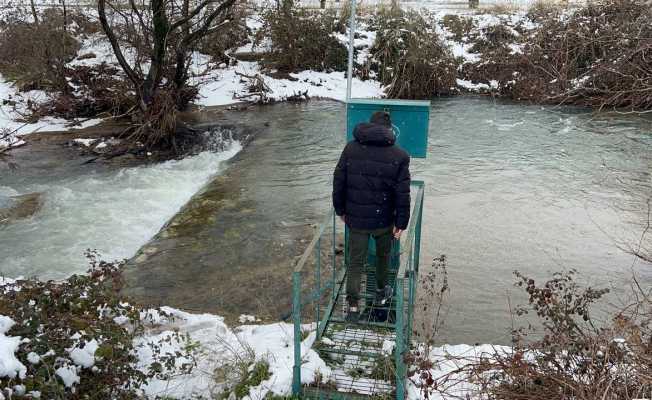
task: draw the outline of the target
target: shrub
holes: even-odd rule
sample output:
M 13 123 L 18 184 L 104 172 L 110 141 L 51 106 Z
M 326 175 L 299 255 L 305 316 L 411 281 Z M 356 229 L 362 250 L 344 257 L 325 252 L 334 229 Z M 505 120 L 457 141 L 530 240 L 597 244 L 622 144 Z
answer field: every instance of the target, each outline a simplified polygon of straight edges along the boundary
M 7 78 L 16 82 L 22 90 L 44 89 L 69 92 L 70 88 L 65 79 L 65 64 L 74 58 L 80 46 L 68 30 L 64 23 L 63 15 L 55 10 L 51 10 L 43 14 L 39 23 L 26 22 L 17 18 L 9 20 L 0 32 L 0 72 Z
M 552 278 L 539 285 L 532 279 L 516 272 L 517 286 L 525 290 L 529 298 L 529 305 L 516 308 L 517 316 L 534 312 L 543 327 L 543 338 L 527 341 L 527 330 L 522 328 L 514 332 L 515 349 L 511 355 L 496 356 L 489 367 L 495 368 L 493 375 L 479 374 L 486 385 L 488 393 L 497 398 L 513 399 L 531 396 L 544 400 L 579 399 L 630 399 L 649 395 L 652 385 L 649 372 L 652 367 L 652 360 L 649 356 L 652 337 L 648 328 L 640 322 L 621 313 L 616 314 L 611 322 L 600 326 L 591 316 L 591 308 L 609 289 L 582 288 L 576 281 L 576 272 L 572 270 L 564 273 L 555 273 Z M 646 307 L 649 311 L 649 299 L 645 299 Z
M 464 382 L 464 393 L 475 398 L 510 400 L 526 399 L 549 400 L 614 400 L 644 398 L 652 391 L 652 331 L 649 324 L 652 311 L 650 293 L 636 285 L 634 301 L 621 311 L 613 314 L 611 320 L 597 322 L 592 315 L 592 308 L 609 290 L 579 286 L 575 270 L 552 274 L 551 278 L 540 283 L 516 271 L 516 285 L 524 290 L 529 304 L 515 308 L 516 316 L 531 315 L 536 317 L 536 330 L 530 320 L 526 327 L 513 329 L 513 349 L 509 350 L 497 348 L 492 352 L 473 357 L 447 358 L 441 362 L 453 362 L 460 366 L 452 372 L 435 376 L 432 372 L 438 361 L 429 357 L 427 352 L 415 352 L 411 359 L 414 369 L 419 375 L 419 388 L 427 399 L 430 394 L 439 394 L 446 398 L 451 393 L 460 393 L 459 382 Z
M 154 347 L 154 361 L 146 371 L 138 368 L 133 339 L 143 332 L 141 320 L 141 310 L 128 304 L 119 293 L 122 283 L 122 263 L 108 263 L 99 261 L 95 253 L 89 253 L 90 268 L 87 275 L 76 275 L 62 282 L 30 280 L 14 282 L 0 281 L 0 315 L 8 316 L 16 322 L 6 335 L 22 337 L 16 356 L 27 369 L 24 379 L 0 377 L 0 394 L 7 394 L 6 390 L 22 384 L 22 392 L 39 391 L 42 399 L 133 399 L 142 398 L 141 386 L 151 377 L 165 378 L 174 370 L 175 358 L 188 356 L 184 353 L 163 354 Z M 69 368 L 79 376 L 80 382 L 68 388 L 55 372 L 60 368 Z M 90 344 L 97 347 L 91 354 L 93 365 L 80 366 L 80 360 L 73 355 L 76 349 L 83 349 Z M 178 336 L 170 339 L 183 343 L 188 339 Z
M 250 353 L 248 358 L 242 359 L 237 362 L 235 366 L 225 378 L 228 378 L 227 386 L 219 398 L 225 400 L 233 397 L 238 400 L 242 399 L 248 396 L 251 388 L 259 386 L 263 381 L 267 380 L 271 377 L 271 373 L 269 369 L 269 363 L 265 360 L 253 361 L 254 355 Z
M 488 46 L 480 62 L 465 66 L 464 73 L 467 78 L 480 81 L 494 79 L 500 81 L 501 94 L 519 100 L 528 100 L 558 104 L 562 103 L 604 108 L 625 108 L 635 110 L 647 110 L 652 108 L 652 72 L 649 61 L 652 56 L 652 27 L 649 23 L 652 13 L 649 6 L 641 0 L 609 0 L 604 2 L 590 3 L 563 17 L 552 11 L 544 16 L 532 14 L 541 25 L 526 36 L 521 53 L 508 51 L 505 46 Z
M 516 33 L 509 27 L 505 25 L 492 25 L 480 30 L 481 34 L 474 42 L 470 49 L 470 52 L 475 53 L 484 53 L 494 51 L 498 49 L 507 47 L 510 43 L 514 43 L 517 38 Z
M 247 12 L 245 7 L 238 7 L 232 13 L 232 17 L 226 24 L 226 28 L 207 35 L 199 41 L 197 48 L 201 53 L 208 55 L 216 62 L 229 64 L 232 60 L 228 55 L 229 51 L 234 50 L 244 45 L 249 42 L 249 38 L 250 32 L 246 25 Z
M 426 19 L 416 12 L 406 12 L 399 16 L 380 14 L 375 21 L 377 32 L 376 40 L 371 50 L 372 60 L 381 82 L 387 86 L 386 93 L 389 98 L 426 99 L 441 95 L 448 95 L 455 91 L 457 63 L 448 48 L 437 35 L 434 29 Z
M 121 78 L 118 69 L 105 63 L 91 66 L 76 66 L 67 69 L 67 77 L 70 83 L 75 85 L 75 93 L 62 93 L 56 96 L 51 100 L 41 104 L 32 104 L 32 113 L 28 118 L 34 122 L 43 116 L 54 116 L 67 119 L 78 118 L 93 118 L 103 114 L 112 115 L 119 115 L 125 113 L 135 105 L 133 97 L 130 93 L 130 88 L 125 80 Z
M 461 16 L 454 14 L 447 14 L 442 18 L 441 23 L 447 30 L 453 34 L 453 39 L 458 42 L 462 42 L 464 39 L 469 37 L 474 28 L 474 20 L 469 17 Z
M 314 11 L 298 10 L 292 7 L 286 6 L 276 9 L 269 9 L 263 13 L 263 28 L 259 31 L 255 42 L 255 46 L 267 46 L 266 39 L 269 43 L 268 50 L 262 62 L 264 67 L 287 73 L 310 69 L 317 71 L 342 71 L 346 69 L 347 63 L 347 48 L 332 34 L 338 30 L 338 21 L 334 12 L 324 11 Z
M 492 25 L 480 30 L 480 32 L 474 35 L 473 44 L 468 51 L 479 54 L 478 62 L 462 64 L 461 73 L 464 78 L 473 82 L 479 82 L 488 84 L 493 80 L 497 81 L 502 84 L 502 88 L 506 87 L 513 80 L 514 64 L 518 63 L 521 55 L 513 50 L 512 46 L 516 45 L 520 45 L 519 40 L 522 40 L 516 29 L 507 25 Z
M 553 18 L 558 18 L 562 10 L 562 5 L 549 0 L 536 0 L 528 6 L 527 14 L 527 18 L 535 22 L 542 22 L 548 19 Z

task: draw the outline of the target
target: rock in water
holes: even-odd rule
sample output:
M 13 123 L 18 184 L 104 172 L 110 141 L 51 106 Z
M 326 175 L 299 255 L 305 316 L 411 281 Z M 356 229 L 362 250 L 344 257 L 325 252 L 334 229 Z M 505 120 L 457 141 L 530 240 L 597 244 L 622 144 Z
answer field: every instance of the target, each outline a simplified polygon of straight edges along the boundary
M 31 193 L 22 195 L 10 196 L 8 202 L 2 202 L 0 205 L 0 224 L 12 223 L 18 220 L 29 218 L 38 212 L 42 206 L 42 193 Z

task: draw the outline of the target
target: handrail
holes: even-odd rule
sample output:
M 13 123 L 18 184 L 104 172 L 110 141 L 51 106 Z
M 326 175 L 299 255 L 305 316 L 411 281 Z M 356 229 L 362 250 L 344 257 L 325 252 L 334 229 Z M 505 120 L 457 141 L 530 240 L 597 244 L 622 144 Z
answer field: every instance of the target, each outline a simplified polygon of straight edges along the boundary
M 331 208 L 323 222 L 319 226 L 312 239 L 308 246 L 297 263 L 295 267 L 294 272 L 301 272 L 305 264 L 312 253 L 319 240 L 325 229 L 329 224 L 330 220 L 334 218 L 333 217 L 334 210 L 335 209 Z
M 416 197 L 415 204 L 413 208 L 409 224 L 407 229 L 408 231 L 408 236 L 405 243 L 405 251 L 411 252 L 412 243 L 414 240 L 417 222 L 420 216 L 416 215 L 420 212 L 423 205 L 424 191 L 424 183 L 421 181 L 413 181 L 412 185 L 419 187 Z M 406 267 L 411 257 L 408 257 L 402 260 L 396 277 L 406 277 Z M 414 267 L 412 265 L 410 272 Z

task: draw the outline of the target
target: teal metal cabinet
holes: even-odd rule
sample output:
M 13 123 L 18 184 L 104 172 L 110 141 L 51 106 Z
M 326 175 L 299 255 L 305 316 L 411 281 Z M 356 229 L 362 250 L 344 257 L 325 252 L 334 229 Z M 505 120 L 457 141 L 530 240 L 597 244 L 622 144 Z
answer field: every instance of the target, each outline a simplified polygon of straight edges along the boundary
M 347 105 L 347 141 L 353 140 L 353 129 L 359 122 L 368 122 L 373 113 L 379 111 L 385 111 L 389 113 L 394 126 L 394 130 L 399 146 L 408 152 L 412 158 L 426 158 L 430 109 L 430 101 L 371 99 L 352 99 Z

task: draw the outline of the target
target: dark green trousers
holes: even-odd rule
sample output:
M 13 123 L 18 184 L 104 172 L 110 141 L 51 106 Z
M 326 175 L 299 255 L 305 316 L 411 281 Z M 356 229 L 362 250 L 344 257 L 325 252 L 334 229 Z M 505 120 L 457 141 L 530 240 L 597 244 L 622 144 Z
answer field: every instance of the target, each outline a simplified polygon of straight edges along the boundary
M 391 250 L 393 235 L 392 237 L 393 226 L 372 230 L 367 230 L 349 229 L 349 239 L 348 243 L 349 253 L 349 262 L 347 274 L 347 300 L 351 303 L 357 303 L 360 298 L 360 290 L 362 275 L 368 255 L 369 238 L 374 237 L 376 246 L 376 288 L 384 288 L 387 283 L 387 279 Z

